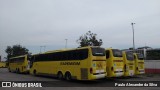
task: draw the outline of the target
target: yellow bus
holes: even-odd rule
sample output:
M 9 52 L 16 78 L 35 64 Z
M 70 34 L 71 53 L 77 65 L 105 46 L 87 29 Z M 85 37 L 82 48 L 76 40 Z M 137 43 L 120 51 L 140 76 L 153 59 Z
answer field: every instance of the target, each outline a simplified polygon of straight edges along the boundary
M 107 77 L 119 77 L 124 75 L 124 71 L 123 70 L 124 66 L 122 54 L 122 51 L 121 51 L 117 49 L 108 48 L 110 49 L 106 49 L 106 55 L 107 69 L 106 67 L 107 73 Z
M 9 72 L 23 73 L 28 73 L 30 68 L 29 69 L 30 64 L 29 57 L 28 55 L 23 55 L 19 56 L 13 57 L 9 59 L 9 61 L 8 65 L 9 63 L 8 68 Z
M 121 53 L 123 54 L 124 66 L 124 76 L 133 76 L 135 74 L 134 69 L 135 69 L 135 65 L 133 53 L 124 51 Z
M 144 62 L 144 58 L 142 54 L 138 53 L 134 53 L 135 67 L 135 73 L 136 75 L 140 74 L 144 74 L 145 73 Z
M 75 79 L 80 80 L 92 80 L 96 79 L 105 78 L 106 74 L 105 50 L 104 48 L 96 47 L 84 47 L 80 48 L 63 50 L 59 50 L 51 51 L 44 53 L 32 55 L 31 60 L 31 66 L 30 73 L 34 75 L 47 75 L 56 77 L 59 79 L 63 79 L 63 78 L 67 80 Z
M 0 62 L 0 68 L 5 68 L 6 66 L 6 62 Z

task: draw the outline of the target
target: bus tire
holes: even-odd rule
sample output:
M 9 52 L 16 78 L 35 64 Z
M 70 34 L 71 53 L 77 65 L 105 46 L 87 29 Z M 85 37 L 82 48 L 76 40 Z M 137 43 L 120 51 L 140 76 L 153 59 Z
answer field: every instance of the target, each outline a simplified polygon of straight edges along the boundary
M 71 73 L 70 72 L 66 72 L 65 75 L 65 79 L 67 80 L 71 80 L 72 78 Z
M 34 76 L 36 76 L 36 70 L 34 70 L 33 73 Z
M 125 63 L 124 68 L 124 72 L 128 71 L 127 70 L 127 67 Z
M 19 67 L 17 70 L 17 73 L 20 73 Z
M 11 72 L 10 68 L 8 68 L 8 71 Z
M 15 73 L 19 72 L 18 71 L 16 67 L 16 70 L 13 72 Z
M 61 80 L 63 79 L 63 75 L 61 71 L 60 70 L 57 74 L 57 78 Z

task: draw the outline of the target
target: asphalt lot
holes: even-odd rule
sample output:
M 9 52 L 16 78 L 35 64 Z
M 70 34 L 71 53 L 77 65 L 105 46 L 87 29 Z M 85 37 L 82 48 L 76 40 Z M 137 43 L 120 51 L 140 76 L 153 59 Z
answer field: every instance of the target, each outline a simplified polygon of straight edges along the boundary
M 125 77 L 117 78 L 110 78 L 98 80 L 90 81 L 79 81 L 75 80 L 71 81 L 59 80 L 55 78 L 51 77 L 41 76 L 35 76 L 27 74 L 22 74 L 12 73 L 8 72 L 7 68 L 0 68 L 0 81 L 6 82 L 7 81 L 22 81 L 26 82 L 39 81 L 37 82 L 41 81 L 43 82 L 42 85 L 43 87 L 41 88 L 23 88 L 23 90 L 32 90 L 30 89 L 39 90 L 48 90 L 52 89 L 59 90 L 86 90 L 90 89 L 95 90 L 100 90 L 98 89 L 104 90 L 108 89 L 109 90 L 129 90 L 127 89 L 133 90 L 137 89 L 144 90 L 159 90 L 160 87 L 136 87 L 129 87 L 123 86 L 122 82 L 123 83 L 125 83 L 125 84 L 129 82 L 132 83 L 144 83 L 150 81 L 151 83 L 155 81 L 159 81 L 160 84 L 160 75 L 154 75 L 150 74 L 132 77 L 123 78 Z M 0 88 L 0 90 L 22 90 L 22 88 L 6 88 L 2 87 L 4 88 Z M 48 87 L 44 87 L 43 85 L 43 84 L 48 85 Z M 119 86 L 115 87 L 115 83 L 117 83 Z M 122 84 L 123 87 L 121 87 Z

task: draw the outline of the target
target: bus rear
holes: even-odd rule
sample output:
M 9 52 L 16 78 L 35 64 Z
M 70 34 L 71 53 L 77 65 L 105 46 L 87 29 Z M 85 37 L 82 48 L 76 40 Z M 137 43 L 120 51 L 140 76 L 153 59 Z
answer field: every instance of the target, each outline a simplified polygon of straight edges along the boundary
M 89 58 L 91 61 L 91 65 L 89 71 L 90 69 L 89 73 L 91 74 L 89 75 L 90 77 L 88 78 L 92 79 L 96 79 L 105 78 L 107 74 L 106 71 L 106 66 L 105 53 L 105 49 L 104 48 L 96 47 L 91 47 L 91 55 L 90 53 Z
M 135 67 L 135 73 L 136 75 L 143 74 L 145 73 L 144 62 L 144 58 L 142 54 L 138 53 L 134 53 Z
M 9 72 L 23 73 L 28 73 L 29 71 L 29 62 L 28 58 L 29 60 L 28 55 L 22 55 L 24 56 L 19 56 L 10 58 L 9 60 L 9 64 L 8 68 Z
M 122 55 L 122 51 L 121 51 L 117 49 L 106 49 L 106 60 L 107 64 L 106 68 L 107 66 L 106 70 L 108 75 L 106 76 L 109 77 L 119 77 L 124 75 L 123 67 L 124 67 L 123 59 Z
M 6 62 L 0 62 L 0 68 L 5 68 L 6 66 Z
M 134 53 L 128 52 L 123 51 L 123 55 L 124 65 L 124 76 L 133 76 L 135 73 L 134 68 L 135 70 L 135 64 L 133 54 Z

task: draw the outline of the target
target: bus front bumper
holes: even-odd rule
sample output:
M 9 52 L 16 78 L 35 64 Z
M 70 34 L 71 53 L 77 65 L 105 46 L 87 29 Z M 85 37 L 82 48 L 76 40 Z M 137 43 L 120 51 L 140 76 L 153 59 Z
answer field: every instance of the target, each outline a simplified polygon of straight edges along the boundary
M 116 69 L 116 71 L 114 71 L 115 75 L 115 77 L 120 77 L 124 75 L 124 73 L 122 69 Z

